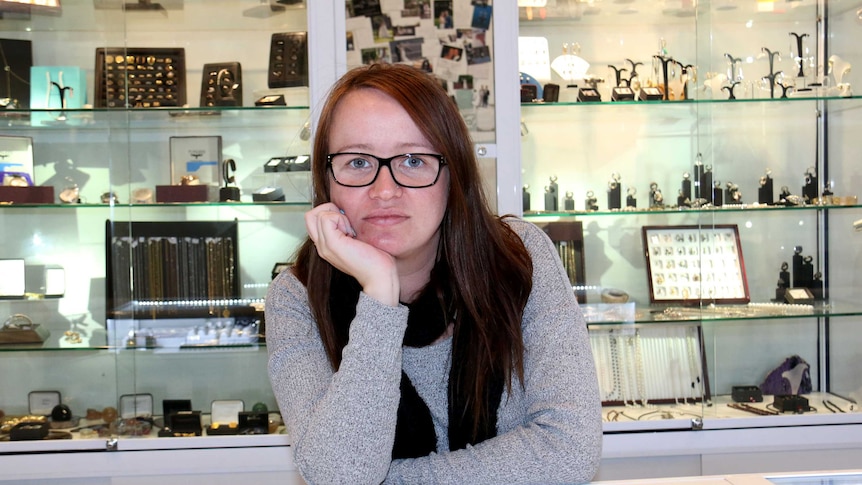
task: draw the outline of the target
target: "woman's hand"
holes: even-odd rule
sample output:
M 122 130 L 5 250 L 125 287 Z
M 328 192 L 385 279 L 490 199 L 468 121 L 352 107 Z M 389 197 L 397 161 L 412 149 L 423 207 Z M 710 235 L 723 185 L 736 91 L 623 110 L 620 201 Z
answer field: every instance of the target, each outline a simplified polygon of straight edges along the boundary
M 307 232 L 315 245 L 319 256 L 341 271 L 356 278 L 366 294 L 382 303 L 392 306 L 398 305 L 400 287 L 394 258 L 389 254 L 356 238 L 356 234 L 347 216 L 334 203 L 324 203 L 306 213 L 305 218 Z

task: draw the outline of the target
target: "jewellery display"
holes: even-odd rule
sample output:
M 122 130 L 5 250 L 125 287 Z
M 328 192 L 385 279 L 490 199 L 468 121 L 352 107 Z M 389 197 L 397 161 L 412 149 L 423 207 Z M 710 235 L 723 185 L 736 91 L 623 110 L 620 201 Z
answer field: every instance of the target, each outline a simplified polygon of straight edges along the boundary
M 268 76 L 268 88 L 274 88 L 308 86 L 308 74 L 307 32 L 290 32 L 288 33 L 273 33 L 271 37 Z
M 581 286 L 585 284 L 584 249 L 583 222 L 578 221 L 538 223 L 536 225 L 542 229 L 554 243 L 572 286 Z M 582 294 L 577 294 L 579 300 L 582 304 L 584 299 Z
M 575 205 L 573 197 L 574 196 L 573 192 L 569 191 L 568 190 L 565 194 L 564 205 L 564 210 L 569 211 L 574 211 L 575 209 Z
M 531 210 L 531 198 L 530 200 L 531 195 L 529 191 L 529 185 L 525 184 L 522 188 L 522 209 L 525 213 Z
M 637 207 L 637 203 L 636 198 L 637 190 L 634 186 L 629 186 L 626 191 L 627 195 L 626 196 L 626 209 L 633 209 Z
M 154 48 L 119 47 L 115 48 L 97 48 L 95 58 L 95 86 L 94 107 L 99 108 L 138 108 L 181 107 L 186 105 L 186 72 L 184 48 Z
M 220 188 L 220 195 L 219 200 L 223 202 L 240 202 L 240 188 L 235 185 L 235 181 L 236 163 L 234 159 L 225 159 L 222 163 L 222 177 L 224 186 Z
M 642 230 L 644 250 L 646 257 L 651 302 L 700 302 L 704 300 L 719 303 L 748 303 L 749 295 L 737 225 L 716 225 L 711 227 L 695 226 L 644 226 Z
M 33 141 L 32 137 L 20 136 L 12 136 L 0 135 L 0 178 L 3 186 L 30 186 L 34 185 L 32 180 L 34 167 L 33 160 Z
M 802 197 L 805 203 L 812 203 L 818 196 L 818 187 L 819 189 L 817 174 L 814 167 L 809 167 L 804 174 L 804 184 L 802 188 Z
M 588 212 L 591 211 L 598 211 L 599 209 L 597 202 L 597 198 L 592 190 L 588 190 L 586 194 L 585 204 L 585 208 Z
M 683 172 L 682 179 L 678 203 L 678 206 L 689 206 L 693 199 L 691 175 L 687 172 Z
M 33 64 L 32 44 L 31 40 L 0 39 L 0 60 L 5 76 L 0 76 L 0 107 L 7 109 L 27 109 L 30 105 L 30 71 Z
M 222 298 L 235 298 L 239 296 L 238 251 L 236 245 L 238 239 L 236 222 L 197 221 L 177 223 L 167 222 L 128 222 L 106 221 L 106 231 L 109 236 L 106 241 L 108 315 L 132 301 L 162 301 L 207 300 Z M 133 268 L 131 275 L 127 268 Z
M 58 197 L 61 202 L 65 204 L 76 204 L 81 203 L 79 186 L 78 188 L 77 184 L 72 183 L 72 184 L 64 189 L 59 193 Z
M 699 402 L 704 398 L 709 399 L 710 394 L 702 348 L 700 330 L 696 324 L 675 326 L 627 328 L 590 329 L 590 342 L 598 374 L 600 394 L 603 405 L 645 406 L 651 404 L 679 404 Z
M 25 260 L 20 258 L 11 258 L 9 259 L 0 259 L 0 275 L 3 275 L 0 279 L 0 299 L 21 298 L 26 294 L 26 269 Z
M 146 188 L 139 188 L 133 190 L 131 194 L 132 198 L 131 203 L 134 204 L 149 204 L 153 203 L 153 193 L 152 189 Z
M 661 191 L 658 186 L 657 182 L 651 182 L 650 187 L 649 204 L 652 209 L 664 207 L 664 199 Z
M 243 106 L 242 74 L 240 62 L 227 62 L 223 63 L 204 64 L 201 86 L 200 107 L 233 106 Z
M 544 210 L 554 212 L 559 210 L 558 186 L 557 181 L 557 176 L 554 175 L 549 178 L 549 185 L 545 187 Z
M 221 185 L 222 173 L 222 136 L 172 136 L 169 140 L 171 171 L 171 185 L 209 185 L 216 186 Z M 194 180 L 188 177 L 193 177 L 198 182 L 194 184 L 182 181 Z
M 770 98 L 774 98 L 776 94 L 774 90 L 778 79 L 783 75 L 783 71 L 775 71 L 775 57 L 780 55 L 780 52 L 771 50 L 765 47 L 762 47 L 761 51 L 767 57 L 769 65 L 769 73 L 765 76 L 762 79 L 768 83 L 767 85 L 769 90 Z
M 105 192 L 100 195 L 100 202 L 107 204 L 119 204 L 119 198 L 115 192 L 111 191 L 112 192 Z
M 763 204 L 770 205 L 774 204 L 773 187 L 772 171 L 768 168 L 764 175 L 760 179 L 758 191 L 758 203 Z
M 621 201 L 621 175 L 616 172 L 612 173 L 610 181 L 608 183 L 608 208 L 611 210 L 618 210 L 622 208 Z

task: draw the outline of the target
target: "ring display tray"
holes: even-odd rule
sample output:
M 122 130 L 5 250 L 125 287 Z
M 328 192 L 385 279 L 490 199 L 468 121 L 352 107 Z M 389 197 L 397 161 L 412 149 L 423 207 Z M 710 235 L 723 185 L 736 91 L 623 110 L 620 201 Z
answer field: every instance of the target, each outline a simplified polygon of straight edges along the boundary
M 185 52 L 184 48 L 160 48 L 111 47 L 96 49 L 95 60 L 95 86 L 94 107 L 99 108 L 140 108 L 181 107 L 186 105 L 186 81 Z
M 642 228 L 644 250 L 647 264 L 651 303 L 697 304 L 704 303 L 748 303 L 750 299 L 738 229 L 737 225 L 717 225 L 713 226 L 646 226 Z

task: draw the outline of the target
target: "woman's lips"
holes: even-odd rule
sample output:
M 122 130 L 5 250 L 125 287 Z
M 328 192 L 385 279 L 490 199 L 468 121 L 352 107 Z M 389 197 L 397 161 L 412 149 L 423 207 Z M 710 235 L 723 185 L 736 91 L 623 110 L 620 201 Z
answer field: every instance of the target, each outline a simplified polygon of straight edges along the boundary
M 401 214 L 388 214 L 372 214 L 363 218 L 364 221 L 370 224 L 374 225 L 389 226 L 397 224 L 402 222 L 409 218 L 405 215 Z

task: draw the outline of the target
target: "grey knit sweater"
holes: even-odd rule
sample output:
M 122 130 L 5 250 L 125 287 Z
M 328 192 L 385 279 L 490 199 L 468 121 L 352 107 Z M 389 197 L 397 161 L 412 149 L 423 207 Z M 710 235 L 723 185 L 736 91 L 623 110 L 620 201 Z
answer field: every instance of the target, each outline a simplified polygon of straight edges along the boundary
M 405 306 L 389 307 L 361 293 L 339 370 L 333 374 L 308 305 L 306 289 L 289 271 L 282 272 L 272 283 L 266 301 L 267 340 L 270 379 L 293 446 L 296 466 L 309 484 L 345 483 L 350 484 L 375 483 L 460 484 L 579 483 L 591 480 L 598 467 L 602 441 L 600 397 L 586 326 L 569 282 L 551 241 L 539 228 L 518 218 L 507 222 L 521 236 L 534 261 L 533 289 L 524 312 L 522 329 L 525 346 L 525 380 L 523 388 L 514 377 L 511 394 L 505 391 L 498 412 L 497 437 L 450 453 L 447 435 L 448 407 L 447 392 L 452 338 L 424 348 L 401 347 L 409 312 Z M 437 452 L 423 458 L 391 460 L 402 368 L 432 412 L 437 438 Z

